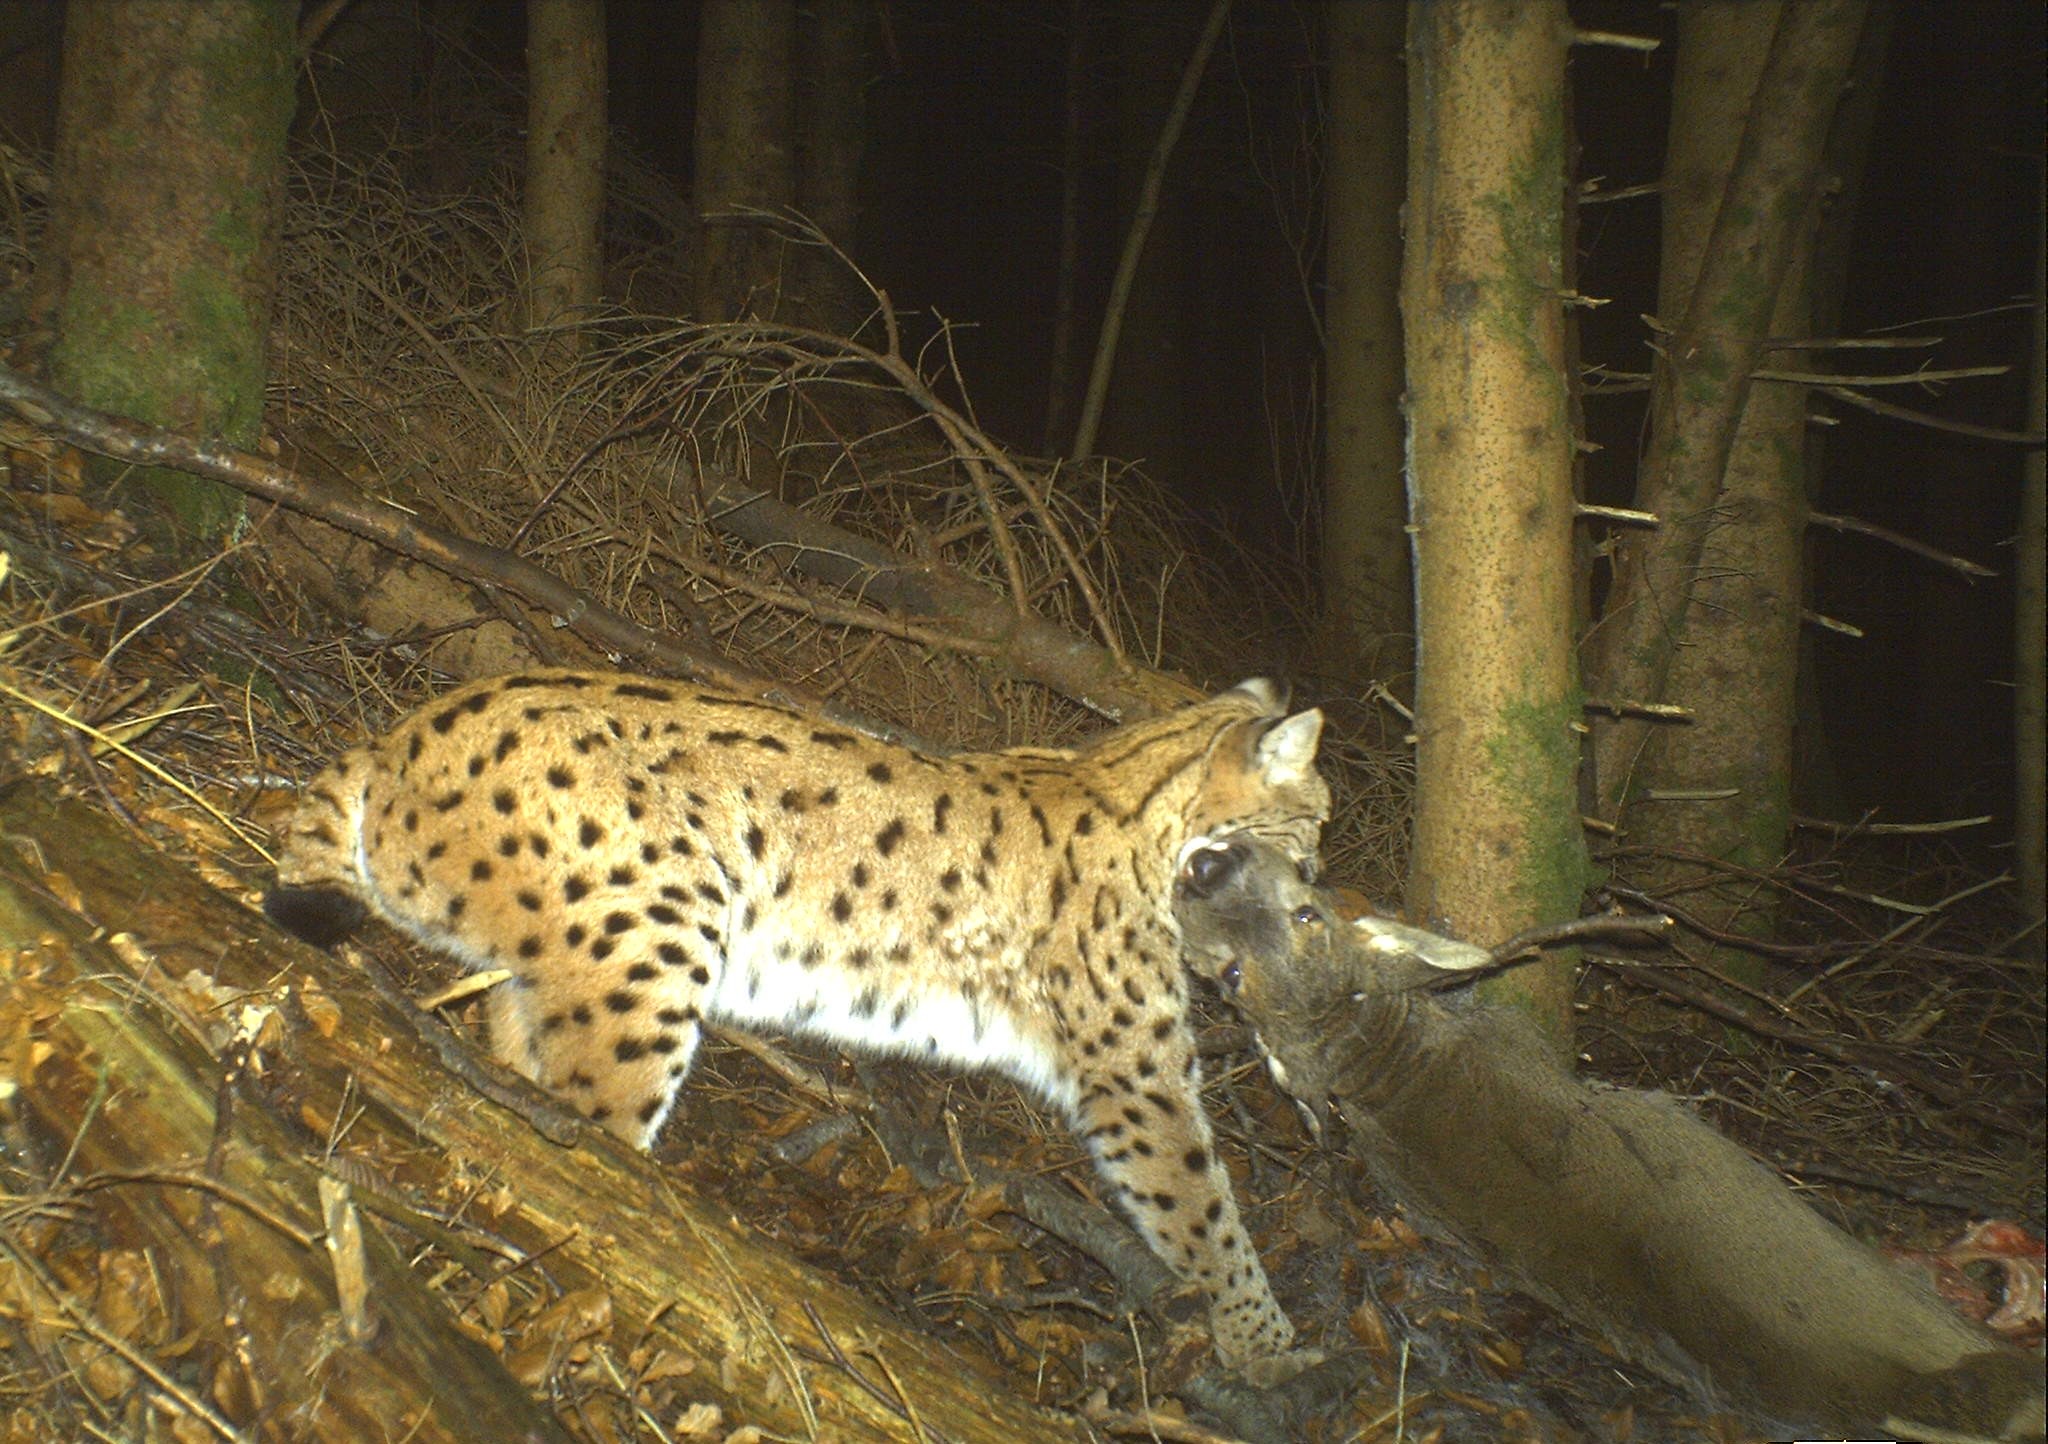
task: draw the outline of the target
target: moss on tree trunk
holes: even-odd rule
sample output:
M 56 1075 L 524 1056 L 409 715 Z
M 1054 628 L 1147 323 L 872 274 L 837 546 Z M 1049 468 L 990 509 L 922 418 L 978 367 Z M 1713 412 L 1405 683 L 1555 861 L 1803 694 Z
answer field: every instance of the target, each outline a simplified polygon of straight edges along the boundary
M 294 102 L 294 7 L 279 0 L 74 0 L 66 12 L 53 228 L 48 249 L 59 336 L 51 364 L 56 385 L 86 404 L 247 446 L 255 440 L 264 400 L 266 339 L 273 288 L 284 144 Z M 154 500 L 200 537 L 229 533 L 243 516 L 240 496 L 218 484 L 176 472 L 144 469 L 139 478 Z
M 1561 287 L 1564 180 L 1563 70 L 1569 23 L 1562 1 L 1455 0 L 1411 6 L 1408 246 L 1402 297 L 1409 376 L 1411 489 L 1418 591 L 1417 818 L 1407 906 L 1415 921 L 1460 938 L 1496 938 L 1576 913 L 1588 873 L 1576 802 L 1579 709 L 1572 649 L 1572 483 Z M 1560 1043 L 1570 1037 L 1570 970 L 1562 961 L 1522 970 L 1503 983 Z

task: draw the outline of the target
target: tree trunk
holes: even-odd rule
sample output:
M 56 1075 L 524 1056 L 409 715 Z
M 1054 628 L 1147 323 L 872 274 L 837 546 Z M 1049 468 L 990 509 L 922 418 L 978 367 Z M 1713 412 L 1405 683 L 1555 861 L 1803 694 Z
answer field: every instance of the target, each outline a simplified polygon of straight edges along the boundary
M 1572 493 L 1560 275 L 1564 193 L 1563 70 L 1570 24 L 1561 0 L 1430 0 L 1410 6 L 1408 248 L 1401 289 L 1409 379 L 1411 478 L 1418 586 L 1417 817 L 1406 908 L 1431 929 L 1468 939 L 1507 937 L 1534 923 L 1575 915 L 1588 874 L 1575 790 L 1580 718 L 1572 651 Z M 1570 964 L 1560 960 L 1511 974 L 1508 987 L 1560 1044 L 1570 1038 Z
M 795 199 L 791 74 L 795 17 L 794 0 L 705 0 L 701 14 L 697 61 L 697 110 L 694 150 L 693 197 L 701 225 L 695 264 L 696 319 L 708 322 L 774 317 L 781 299 L 783 244 L 767 214 L 785 211 Z
M 587 315 L 601 297 L 603 279 L 602 226 L 607 135 L 605 15 L 604 0 L 528 0 L 528 102 L 527 170 L 523 198 L 528 263 L 526 310 L 529 327 L 565 326 L 548 349 L 562 357 L 577 350 L 579 333 L 570 323 Z
M 51 370 L 61 390 L 90 404 L 248 446 L 255 441 L 262 414 L 284 146 L 295 99 L 294 6 L 279 0 L 75 0 L 66 10 L 55 183 L 46 295 L 55 299 L 58 335 Z M 239 493 L 183 474 L 149 469 L 138 474 L 152 503 L 200 538 L 234 531 L 243 514 Z
M 1814 242 L 1808 283 L 1812 327 L 1820 336 L 1841 336 L 1856 221 L 1869 169 L 1867 161 L 1885 97 L 1883 80 L 1898 9 L 1897 0 L 1874 0 L 1868 10 L 1849 89 L 1838 108 L 1823 162 L 1834 194 L 1824 206 Z M 1818 673 L 1817 628 L 1802 625 L 1795 687 L 1792 777 L 1794 812 L 1833 818 L 1856 815 L 1848 806 L 1827 721 L 1838 706 Z M 1808 502 L 1813 502 L 1827 473 L 1834 443 L 1830 428 L 1813 427 L 1806 434 Z M 1811 598 L 1814 579 L 1810 565 L 1806 568 L 1807 600 Z
M 1400 318 L 1401 205 L 1405 184 L 1406 91 L 1402 53 L 1406 7 L 1332 0 L 1325 8 L 1329 54 L 1324 164 L 1327 263 L 1324 311 L 1325 369 L 1322 566 L 1325 619 L 1343 675 L 1359 680 L 1411 664 L 1414 620 L 1401 400 L 1405 385 Z
M 1751 386 L 1730 449 L 1714 523 L 1702 540 L 1698 575 L 1681 615 L 1666 690 L 1692 714 L 1690 726 L 1653 730 L 1646 739 L 1627 822 L 1629 841 L 1698 862 L 1661 861 L 1644 871 L 1653 884 L 1684 889 L 1688 906 L 1711 927 L 1762 937 L 1774 931 L 1776 894 L 1713 865 L 1764 872 L 1782 863 L 1790 832 L 1792 756 L 1806 511 L 1807 388 L 1785 382 Z M 1778 23 L 1783 0 L 1709 0 L 1683 8 L 1664 178 L 1659 311 L 1666 316 L 1685 314 L 1698 282 L 1702 258 Z M 1810 267 L 1819 209 L 1811 204 L 1796 235 L 1768 330 L 1773 337 L 1800 338 L 1811 335 Z M 1750 983 L 1761 981 L 1761 963 L 1754 955 L 1721 949 L 1715 964 Z M 1800 370 L 1802 351 L 1771 355 L 1770 364 Z
M 1588 644 L 1588 678 L 1597 695 L 1618 706 L 1671 701 L 1668 678 L 1683 618 L 1722 496 L 1723 478 L 1754 371 L 1761 361 L 1777 296 L 1806 223 L 1829 130 L 1862 30 L 1868 0 L 1806 0 L 1783 6 L 1721 201 L 1682 315 L 1667 318 L 1654 370 L 1651 435 L 1636 502 L 1661 517 L 1657 529 L 1620 537 L 1614 551 L 1614 579 L 1603 615 Z M 1594 733 L 1598 796 L 1602 815 L 1618 819 L 1633 787 L 1649 724 L 1635 716 L 1600 721 Z
M 867 139 L 866 89 L 873 72 L 871 35 L 875 21 L 875 0 L 815 0 L 798 15 L 797 169 L 796 198 L 797 208 L 830 240 L 851 256 L 860 252 L 860 174 Z M 826 251 L 805 251 L 801 272 L 801 310 L 814 326 L 842 334 L 852 332 L 874 303 L 846 263 Z
M 2048 706 L 2044 706 L 2044 631 L 2048 631 L 2048 605 L 2044 605 L 2044 570 L 2048 557 L 2048 453 L 2035 445 L 2024 458 L 2016 570 L 2015 736 L 2016 740 L 2015 859 L 2023 916 L 2032 922 L 2036 955 L 2048 956 L 2048 942 L 2042 923 L 2048 904 L 2048 849 L 2044 849 L 2044 822 L 2048 822 Z M 2044 370 L 2044 351 L 2048 345 L 2048 186 L 2039 196 L 2031 370 L 2024 428 L 2039 433 L 2048 427 L 2048 375 Z
M 400 1013 L 356 967 L 293 943 L 91 809 L 22 786 L 1 799 L 0 955 L 17 1099 L 49 1188 L 65 1189 L 67 1228 L 92 1224 L 147 1255 L 159 1327 L 130 1341 L 143 1360 L 205 1380 L 198 1394 L 250 1438 L 513 1440 L 559 1438 L 520 1386 L 424 1299 L 370 1221 L 361 1220 L 373 1286 L 353 1314 L 375 1339 L 353 1335 L 335 1229 L 345 1209 L 322 1220 L 308 1191 L 310 1156 L 359 1200 L 478 1276 L 460 1293 L 483 1318 L 492 1281 L 577 1306 L 596 1323 L 554 1342 L 529 1333 L 507 1362 L 526 1355 L 579 1414 L 637 1408 L 636 1389 L 573 1387 L 576 1351 L 609 1348 L 614 1365 L 668 1357 L 673 1408 L 714 1403 L 731 1429 L 751 1424 L 782 1438 L 925 1440 L 937 1436 L 978 1444 L 1083 1438 L 1077 1423 L 1012 1398 L 990 1367 L 891 1317 L 737 1225 L 723 1206 L 684 1194 L 661 1168 L 598 1131 L 574 1126 L 574 1147 L 550 1142 L 530 1122 L 451 1076 L 428 1043 L 465 1048 L 436 1022 Z M 247 1067 L 221 1041 L 235 1018 L 257 1026 Z M 25 1226 L 18 1213 L 0 1223 L 0 1284 Z M 461 1222 L 435 1226 L 403 1199 L 445 1203 Z M 52 1264 L 95 1267 L 90 1251 Z

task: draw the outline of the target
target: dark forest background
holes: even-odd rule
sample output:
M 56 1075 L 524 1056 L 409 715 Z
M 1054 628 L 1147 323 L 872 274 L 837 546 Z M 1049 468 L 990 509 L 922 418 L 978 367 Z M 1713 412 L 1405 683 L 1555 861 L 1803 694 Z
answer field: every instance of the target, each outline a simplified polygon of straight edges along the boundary
M 1083 231 L 1077 283 L 1080 371 L 1100 317 L 1136 174 L 1204 8 L 1190 2 L 895 0 L 878 8 L 857 233 L 840 240 L 904 310 L 950 321 L 975 413 L 991 435 L 1025 453 L 1047 452 L 1060 212 L 1069 32 L 1080 23 Z M 1318 7 L 1289 0 L 1241 0 L 1202 87 L 1146 260 L 1099 450 L 1139 463 L 1204 518 L 1280 558 L 1314 589 L 1319 359 L 1309 305 L 1320 279 L 1316 149 L 1321 110 Z M 1837 410 L 1814 503 L 1993 566 L 1997 578 L 1971 583 L 1892 547 L 1815 528 L 1810 567 L 1812 609 L 1862 628 L 1864 639 L 1808 629 L 1827 757 L 1802 756 L 1804 809 L 1916 818 L 2010 807 L 2012 606 L 2010 555 L 2018 497 L 2015 451 Z M 2027 310 L 2041 180 L 2043 7 L 2028 0 L 1906 0 L 1897 7 L 1870 164 L 1842 199 L 1855 207 L 1837 335 L 1903 330 L 1945 338 L 1928 365 L 2009 365 L 2006 376 L 1881 394 L 1947 418 L 2023 430 Z M 1584 0 L 1572 9 L 1582 27 L 1661 37 L 1649 54 L 1582 45 L 1571 54 L 1579 180 L 1610 189 L 1656 181 L 1666 132 L 1674 20 L 1671 6 Z M 697 9 L 690 0 L 608 0 L 611 121 L 617 142 L 688 191 Z M 1578 312 L 1583 360 L 1623 373 L 1647 370 L 1641 317 L 1655 311 L 1658 205 L 1650 195 L 1580 210 L 1578 289 L 1610 304 Z M 457 22 L 476 70 L 466 94 L 518 120 L 524 61 L 524 6 L 371 0 L 348 8 L 322 48 L 353 60 L 382 45 L 421 45 L 420 26 Z M 396 97 L 353 90 L 346 77 L 375 67 L 318 65 L 298 121 L 364 142 L 395 123 L 442 146 L 434 180 L 459 187 L 467 157 L 447 90 Z M 0 129 L 18 145 L 48 147 L 54 112 L 59 6 L 44 0 L 0 0 Z M 1643 392 L 1595 387 L 1586 399 L 1588 498 L 1626 505 L 1644 429 Z M 1081 376 L 1068 373 L 1068 427 Z
M 854 256 L 901 303 L 965 324 L 958 343 L 979 416 L 995 436 L 1029 452 L 1044 440 L 1058 249 L 1066 27 L 1078 12 L 1090 28 L 1081 315 L 1099 317 L 1141 152 L 1164 98 L 1139 92 L 1160 70 L 1136 65 L 1133 44 L 1169 45 L 1169 82 L 1202 16 L 1197 3 L 1111 6 L 931 0 L 886 7 Z M 1143 409 L 1111 402 L 1101 449 L 1140 462 L 1217 523 L 1276 549 L 1313 545 L 1316 355 L 1291 238 L 1315 237 L 1316 21 L 1314 6 L 1256 1 L 1238 6 L 1168 180 L 1173 204 L 1146 253 L 1164 315 L 1140 321 L 1118 383 L 1160 392 Z M 1972 583 L 1870 539 L 1815 530 L 1812 609 L 1863 628 L 1862 641 L 1821 630 L 1810 639 L 1839 793 L 1802 799 L 1815 809 L 1878 807 L 1895 818 L 2008 811 L 2010 798 L 2012 601 L 2009 549 L 2018 519 L 2015 453 L 1852 414 L 1833 429 L 1815 509 L 1854 515 L 1998 569 L 1998 579 Z M 1957 384 L 1910 403 L 1947 418 L 2022 429 L 2031 268 L 2042 152 L 2043 7 L 2021 0 L 1908 1 L 1899 7 L 1869 170 L 1860 183 L 1839 335 L 1899 328 L 1944 336 L 1938 366 L 2011 365 L 2006 376 Z M 1581 46 L 1571 59 L 1580 177 L 1606 188 L 1654 183 L 1660 170 L 1674 57 L 1670 6 L 1585 2 L 1572 8 L 1582 26 L 1662 37 L 1650 55 Z M 665 170 L 688 174 L 691 6 L 666 0 L 611 0 L 614 121 Z M 1627 373 L 1647 370 L 1641 316 L 1655 311 L 1659 207 L 1650 196 L 1581 211 L 1579 288 L 1611 304 L 1580 312 L 1583 359 Z M 1588 497 L 1628 505 L 1644 423 L 1644 392 L 1588 398 Z M 511 6 L 495 19 L 505 67 L 516 72 L 521 34 Z

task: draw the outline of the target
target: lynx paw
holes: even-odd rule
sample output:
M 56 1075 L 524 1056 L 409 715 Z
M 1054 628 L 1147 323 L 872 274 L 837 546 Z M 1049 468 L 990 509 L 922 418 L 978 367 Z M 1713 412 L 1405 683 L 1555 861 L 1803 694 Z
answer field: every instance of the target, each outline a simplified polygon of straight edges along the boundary
M 1305 1347 L 1248 1361 L 1236 1370 L 1246 1381 L 1259 1388 L 1273 1388 L 1287 1382 L 1306 1370 L 1324 1362 L 1327 1356 L 1320 1349 Z

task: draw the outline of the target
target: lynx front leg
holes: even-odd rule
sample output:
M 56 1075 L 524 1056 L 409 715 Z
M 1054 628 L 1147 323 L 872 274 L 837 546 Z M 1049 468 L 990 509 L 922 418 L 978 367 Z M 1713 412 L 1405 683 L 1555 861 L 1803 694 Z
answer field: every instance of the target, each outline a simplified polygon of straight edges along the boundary
M 1160 1024 L 1167 1035 L 1127 1071 L 1112 1064 L 1083 1075 L 1076 1122 L 1098 1165 L 1154 1252 L 1180 1275 L 1201 1286 L 1210 1297 L 1211 1330 L 1217 1355 L 1235 1368 L 1289 1350 L 1295 1331 L 1274 1298 L 1265 1271 L 1240 1220 L 1230 1179 L 1214 1151 L 1209 1123 L 1199 1101 L 1199 1069 L 1186 1023 L 1173 1018 Z
M 625 965 L 629 985 L 598 991 L 582 979 L 569 987 L 547 977 L 518 977 L 494 990 L 488 1014 L 493 1048 L 500 1060 L 571 1103 L 585 1115 L 636 1147 L 649 1148 L 687 1073 L 700 1037 L 697 983 L 664 975 L 649 963 L 636 959 Z

